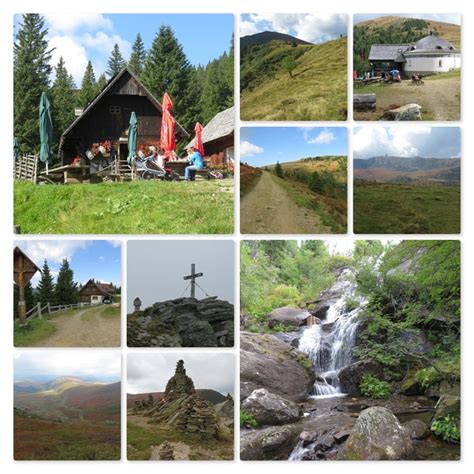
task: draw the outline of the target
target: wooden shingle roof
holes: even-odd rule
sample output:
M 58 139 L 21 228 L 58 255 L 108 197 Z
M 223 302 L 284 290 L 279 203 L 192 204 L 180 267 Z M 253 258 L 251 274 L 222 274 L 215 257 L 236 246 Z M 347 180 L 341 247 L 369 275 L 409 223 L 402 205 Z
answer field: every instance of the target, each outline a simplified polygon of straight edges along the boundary
M 218 139 L 226 137 L 234 133 L 235 123 L 235 107 L 231 107 L 215 115 L 203 129 L 202 136 L 203 144 L 205 144 Z M 194 146 L 194 137 L 188 144 L 187 146 Z

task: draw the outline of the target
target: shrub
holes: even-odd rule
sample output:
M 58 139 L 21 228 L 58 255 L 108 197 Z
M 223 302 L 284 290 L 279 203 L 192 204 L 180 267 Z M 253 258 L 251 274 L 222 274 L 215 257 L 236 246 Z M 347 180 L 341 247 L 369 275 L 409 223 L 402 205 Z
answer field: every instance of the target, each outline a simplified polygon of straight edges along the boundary
M 242 410 L 240 412 L 240 426 L 243 427 L 249 427 L 256 428 L 258 424 L 256 420 L 253 416 Z
M 433 367 L 429 367 L 421 369 L 416 372 L 415 377 L 416 381 L 425 389 L 432 385 L 434 383 L 439 380 L 439 374 L 437 370 Z
M 389 398 L 391 392 L 389 383 L 385 382 L 370 374 L 363 375 L 363 377 L 359 387 L 361 394 L 366 397 L 380 399 L 385 399 Z
M 431 431 L 436 435 L 440 437 L 447 442 L 459 442 L 461 437 L 460 431 L 456 417 L 450 414 L 432 422 L 431 427 Z

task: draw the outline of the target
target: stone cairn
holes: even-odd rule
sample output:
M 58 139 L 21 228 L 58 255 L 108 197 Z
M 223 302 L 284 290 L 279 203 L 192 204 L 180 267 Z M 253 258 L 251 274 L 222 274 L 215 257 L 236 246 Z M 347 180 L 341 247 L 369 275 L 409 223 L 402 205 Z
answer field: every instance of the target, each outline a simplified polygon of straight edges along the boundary
M 168 381 L 163 399 L 151 402 L 147 400 L 136 403 L 134 408 L 134 412 L 149 417 L 149 423 L 166 424 L 171 426 L 179 430 L 198 434 L 204 437 L 216 437 L 218 426 L 217 417 L 214 405 L 197 395 L 192 379 L 186 373 L 183 360 L 179 360 L 176 367 L 175 374 Z
M 158 451 L 160 460 L 174 460 L 174 449 L 172 445 L 167 441 L 164 441 L 159 447 Z
M 210 297 L 200 300 L 194 298 L 185 297 L 156 303 L 142 311 L 136 311 L 127 317 L 127 343 L 129 347 L 232 347 L 234 343 L 234 305 L 226 301 L 220 300 L 215 297 Z

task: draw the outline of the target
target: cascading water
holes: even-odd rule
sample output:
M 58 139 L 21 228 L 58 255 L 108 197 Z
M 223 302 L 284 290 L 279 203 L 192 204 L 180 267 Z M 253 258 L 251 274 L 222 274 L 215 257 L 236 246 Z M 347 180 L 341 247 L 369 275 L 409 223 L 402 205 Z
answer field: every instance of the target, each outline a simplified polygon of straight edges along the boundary
M 349 365 L 352 361 L 352 350 L 355 344 L 358 321 L 357 317 L 364 303 L 362 299 L 356 297 L 355 293 L 356 285 L 353 279 L 350 269 L 344 269 L 339 276 L 335 284 L 330 289 L 330 293 L 335 296 L 328 301 L 329 307 L 325 319 L 319 324 L 315 324 L 307 328 L 303 333 L 299 343 L 299 349 L 303 352 L 312 360 L 316 373 L 317 378 L 310 395 L 315 398 L 330 397 L 343 395 L 340 387 L 338 375 L 341 369 Z M 346 310 L 346 301 L 348 297 L 359 302 L 358 307 L 350 311 Z

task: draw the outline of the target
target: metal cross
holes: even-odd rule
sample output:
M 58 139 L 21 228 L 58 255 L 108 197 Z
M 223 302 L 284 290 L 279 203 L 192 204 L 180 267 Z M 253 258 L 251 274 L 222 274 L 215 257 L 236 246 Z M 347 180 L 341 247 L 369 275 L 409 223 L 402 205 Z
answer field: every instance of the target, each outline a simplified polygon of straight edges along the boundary
M 191 289 L 190 296 L 191 298 L 195 298 L 195 294 L 196 278 L 204 276 L 203 275 L 203 273 L 196 273 L 195 270 L 195 263 L 191 264 L 191 274 L 182 278 L 185 280 L 191 280 Z

